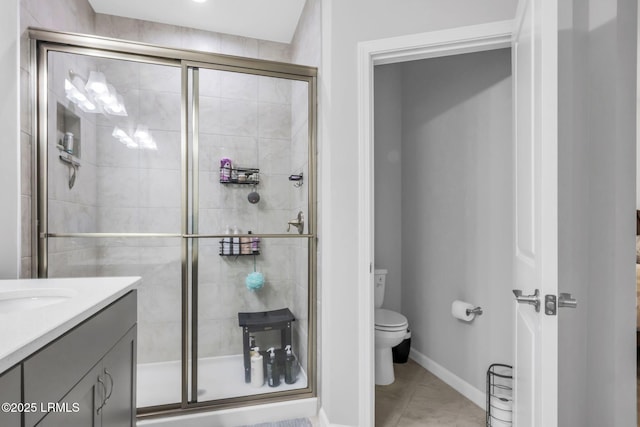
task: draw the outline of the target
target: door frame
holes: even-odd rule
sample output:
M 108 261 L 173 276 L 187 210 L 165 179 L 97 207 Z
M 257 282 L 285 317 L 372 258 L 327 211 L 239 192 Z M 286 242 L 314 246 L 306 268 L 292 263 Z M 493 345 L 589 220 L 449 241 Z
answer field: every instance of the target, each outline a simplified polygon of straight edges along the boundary
M 513 20 L 505 20 L 476 25 L 362 42 L 358 43 L 358 216 L 358 250 L 357 263 L 359 306 L 358 330 L 359 340 L 358 344 L 359 376 L 359 425 L 373 425 L 375 417 L 374 358 L 374 303 L 373 288 L 375 215 L 374 192 L 374 66 L 511 47 L 513 24 Z

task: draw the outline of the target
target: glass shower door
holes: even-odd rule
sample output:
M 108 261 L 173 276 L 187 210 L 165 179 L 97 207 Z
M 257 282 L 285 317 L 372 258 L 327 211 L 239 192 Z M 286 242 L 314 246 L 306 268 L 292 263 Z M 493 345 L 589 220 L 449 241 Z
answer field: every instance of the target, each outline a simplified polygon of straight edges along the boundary
M 309 318 L 311 237 L 309 191 L 313 182 L 310 177 L 309 83 L 277 75 L 260 75 L 249 72 L 194 67 L 192 71 L 193 151 L 194 178 L 193 199 L 193 255 L 192 271 L 193 361 L 192 396 L 199 402 L 256 395 L 270 396 L 311 389 L 307 376 L 309 365 Z M 262 361 L 251 361 L 252 347 L 258 347 Z M 297 221 L 299 211 L 307 221 L 298 228 L 288 222 Z M 274 364 L 266 351 L 273 347 Z M 288 359 L 286 345 L 291 345 Z
M 40 271 L 50 277 L 115 276 L 142 276 L 142 281 L 138 289 L 137 400 L 139 407 L 181 403 L 181 297 L 183 240 L 181 236 L 182 206 L 181 197 L 181 69 L 174 60 L 174 65 L 140 62 L 139 58 L 122 55 L 112 58 L 97 57 L 76 48 L 73 53 L 50 50 L 47 55 L 47 123 L 45 199 L 46 236 L 43 244 L 46 251 L 46 271 Z

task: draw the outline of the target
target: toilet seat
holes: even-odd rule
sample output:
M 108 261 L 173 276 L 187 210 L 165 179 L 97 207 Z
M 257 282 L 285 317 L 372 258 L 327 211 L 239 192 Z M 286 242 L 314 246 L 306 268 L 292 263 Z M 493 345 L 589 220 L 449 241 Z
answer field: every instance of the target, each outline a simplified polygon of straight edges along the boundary
M 408 325 L 408 321 L 406 317 L 399 313 L 390 310 L 382 309 L 375 309 L 375 329 L 379 331 L 386 331 L 391 332 L 402 331 L 406 331 Z

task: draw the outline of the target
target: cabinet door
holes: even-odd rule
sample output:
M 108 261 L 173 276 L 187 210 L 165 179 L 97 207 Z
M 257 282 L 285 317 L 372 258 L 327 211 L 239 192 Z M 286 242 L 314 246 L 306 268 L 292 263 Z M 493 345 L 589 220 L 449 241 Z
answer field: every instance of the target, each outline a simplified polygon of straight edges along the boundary
M 136 383 L 135 379 L 136 371 L 136 327 L 134 326 L 106 355 L 103 360 L 102 376 L 105 380 L 107 387 L 107 394 L 108 398 L 101 412 L 103 426 L 114 427 L 135 427 L 136 405 Z
M 21 403 L 21 365 L 18 365 L 0 376 L 0 402 L 15 403 Z M 21 421 L 21 416 L 19 412 L 8 412 L 0 411 L 0 426 L 19 426 Z
M 103 400 L 104 392 L 106 388 L 99 380 L 101 367 L 99 365 L 94 368 L 75 386 L 70 391 L 58 404 L 56 408 L 47 414 L 37 425 L 39 427 L 100 427 L 100 417 L 97 410 Z
M 132 291 L 43 348 L 25 360 L 23 366 L 24 402 L 57 402 L 64 398 L 69 392 L 109 351 L 136 323 L 136 292 Z M 36 424 L 44 415 L 38 412 L 34 413 L 28 412 L 24 418 L 26 427 Z

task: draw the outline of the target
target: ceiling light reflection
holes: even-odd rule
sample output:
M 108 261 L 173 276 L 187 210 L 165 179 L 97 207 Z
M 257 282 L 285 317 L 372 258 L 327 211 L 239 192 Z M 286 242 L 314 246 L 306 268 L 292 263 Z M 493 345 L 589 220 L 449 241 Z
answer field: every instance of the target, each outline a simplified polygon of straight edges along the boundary
M 90 76 L 87 82 L 70 69 L 69 74 L 71 80 L 65 78 L 65 90 L 67 99 L 77 105 L 82 111 L 90 113 L 96 113 L 101 112 L 112 115 L 119 116 L 128 116 L 123 97 L 116 90 L 113 85 L 108 83 L 103 73 L 98 71 L 90 71 Z
M 81 79 L 74 77 L 73 82 L 67 79 L 65 79 L 64 85 L 66 98 L 78 106 L 82 111 L 87 112 L 93 112 L 97 109 L 96 105 L 89 100 L 87 95 L 83 91 L 83 86 Z M 80 81 L 80 84 L 77 82 Z
M 94 71 L 90 71 L 90 75 L 85 87 L 87 91 L 98 96 L 103 94 L 108 93 L 109 89 L 107 85 L 106 78 L 102 72 Z
M 112 132 L 112 136 L 121 142 L 128 148 L 136 148 L 150 150 L 158 150 L 157 146 L 150 133 L 147 126 L 142 125 L 138 125 L 132 139 L 124 130 L 116 126 Z

